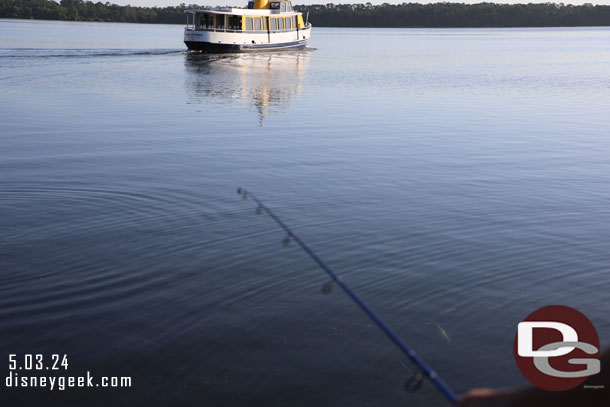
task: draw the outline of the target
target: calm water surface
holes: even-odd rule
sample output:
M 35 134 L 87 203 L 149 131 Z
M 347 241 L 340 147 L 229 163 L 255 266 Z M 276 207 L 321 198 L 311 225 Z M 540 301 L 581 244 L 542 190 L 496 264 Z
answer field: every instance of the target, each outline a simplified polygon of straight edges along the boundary
M 0 31 L 0 353 L 68 353 L 71 374 L 133 376 L 133 388 L 125 390 L 2 391 L 3 405 L 282 406 L 446 406 L 430 382 L 414 395 L 401 390 L 412 366 L 340 291 L 324 296 L 319 290 L 327 278 L 300 249 L 281 246 L 282 233 L 268 217 L 256 215 L 253 202 L 240 200 L 234 190 L 241 185 L 258 194 L 460 393 L 474 386 L 511 386 L 525 384 L 512 358 L 512 343 L 517 323 L 539 306 L 562 303 L 579 309 L 593 321 L 605 347 L 610 342 L 610 69 L 610 29 L 315 29 L 310 49 L 292 54 L 205 56 L 186 54 L 180 26 L 1 20 Z

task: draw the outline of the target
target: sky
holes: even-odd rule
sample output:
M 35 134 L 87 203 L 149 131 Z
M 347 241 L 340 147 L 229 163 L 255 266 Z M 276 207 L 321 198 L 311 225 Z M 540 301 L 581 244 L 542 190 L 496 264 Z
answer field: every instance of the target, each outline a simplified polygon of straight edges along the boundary
M 108 2 L 120 5 L 125 5 L 129 4 L 133 6 L 154 7 L 176 6 L 181 3 L 190 4 L 196 4 L 206 6 L 234 6 L 243 7 L 247 4 L 247 0 L 152 0 L 89 0 L 95 2 L 99 1 Z M 394 4 L 406 2 L 429 3 L 439 2 L 444 0 L 292 0 L 293 4 L 297 5 L 302 4 L 320 4 L 333 3 L 337 4 L 344 3 L 365 3 L 368 1 L 374 4 L 390 3 Z M 582 4 L 586 3 L 610 5 L 610 0 L 574 0 L 566 1 L 556 0 L 553 2 L 569 4 Z M 504 0 L 495 2 L 500 3 L 513 4 L 522 3 L 545 3 L 554 0 Z M 479 3 L 486 0 L 464 0 L 462 1 L 454 1 L 460 3 Z

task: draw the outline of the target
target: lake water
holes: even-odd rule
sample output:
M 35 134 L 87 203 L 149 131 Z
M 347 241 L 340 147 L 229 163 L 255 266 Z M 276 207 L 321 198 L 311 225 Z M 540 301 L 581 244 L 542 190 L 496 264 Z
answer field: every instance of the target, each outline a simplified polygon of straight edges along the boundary
M 298 246 L 282 247 L 283 233 L 269 217 L 255 214 L 256 205 L 234 193 L 239 186 L 249 189 L 274 210 L 459 393 L 474 388 L 526 385 L 513 360 L 512 345 L 517 323 L 538 307 L 555 303 L 575 307 L 592 319 L 604 347 L 610 342 L 610 29 L 334 29 L 314 27 L 310 49 L 294 53 L 211 56 L 186 54 L 180 26 L 0 20 L 0 345 L 2 378 L 8 374 L 8 354 L 68 354 L 69 373 L 133 377 L 131 389 L 2 390 L 3 405 L 92 406 L 444 406 L 446 402 L 429 382 L 413 394 L 401 390 L 413 367 L 342 292 L 320 293 L 327 277 Z

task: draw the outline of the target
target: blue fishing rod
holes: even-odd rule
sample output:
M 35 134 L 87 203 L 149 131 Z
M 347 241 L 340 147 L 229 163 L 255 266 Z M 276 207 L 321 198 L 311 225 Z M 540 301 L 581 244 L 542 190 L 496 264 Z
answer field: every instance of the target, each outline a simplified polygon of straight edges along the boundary
M 244 199 L 250 197 L 258 206 L 256 213 L 259 214 L 265 211 L 288 235 L 281 241 L 287 246 L 292 238 L 332 279 L 369 317 L 386 335 L 421 371 L 426 377 L 432 381 L 437 388 L 451 403 L 456 404 L 458 401 L 457 397 L 447 384 L 443 382 L 436 372 L 432 369 L 418 356 L 414 350 L 410 347 L 362 300 L 358 296 L 342 279 L 342 278 L 320 259 L 288 226 L 257 198 L 251 193 L 242 188 L 238 188 L 237 192 Z M 421 386 L 423 376 L 419 373 L 409 380 L 405 386 L 406 390 L 415 391 Z M 330 286 L 324 285 L 323 291 L 330 291 Z

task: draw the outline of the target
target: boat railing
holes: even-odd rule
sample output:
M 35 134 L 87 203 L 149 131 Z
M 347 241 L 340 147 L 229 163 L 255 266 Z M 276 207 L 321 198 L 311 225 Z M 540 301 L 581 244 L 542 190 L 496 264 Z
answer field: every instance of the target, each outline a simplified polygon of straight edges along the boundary
M 185 28 L 186 31 L 206 31 L 213 32 L 236 33 L 267 33 L 268 30 L 239 30 L 233 29 L 213 28 L 202 26 L 198 26 L 190 25 Z M 271 30 L 269 31 L 273 33 L 290 32 L 297 31 L 296 27 L 291 29 L 277 30 Z M 311 28 L 311 23 L 307 23 L 304 28 L 300 28 L 297 30 L 305 30 Z
M 191 31 L 203 31 L 216 32 L 237 33 L 244 32 L 243 30 L 229 29 L 214 28 L 210 28 L 199 26 L 194 26 L 196 27 L 187 28 L 184 30 Z

